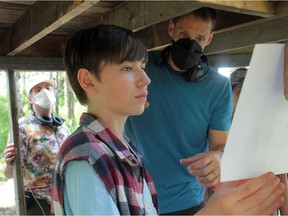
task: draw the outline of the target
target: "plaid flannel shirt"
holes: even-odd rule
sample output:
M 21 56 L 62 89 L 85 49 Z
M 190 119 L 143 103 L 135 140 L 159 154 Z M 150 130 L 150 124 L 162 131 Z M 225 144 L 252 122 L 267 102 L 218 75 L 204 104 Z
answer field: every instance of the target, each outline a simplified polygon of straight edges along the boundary
M 156 191 L 154 184 L 149 174 L 144 167 L 141 161 L 134 157 L 131 153 L 111 131 L 102 123 L 89 114 L 85 113 L 81 115 L 80 126 L 62 145 L 59 153 L 56 165 L 52 187 L 52 214 L 62 215 L 65 214 L 63 199 L 64 183 L 63 177 L 65 168 L 68 162 L 72 160 L 86 160 L 93 168 L 104 184 L 119 210 L 121 215 L 145 215 L 145 208 L 143 204 L 143 197 L 144 177 L 150 190 L 154 206 L 158 211 L 158 205 Z M 129 141 L 129 145 L 136 151 L 134 146 Z

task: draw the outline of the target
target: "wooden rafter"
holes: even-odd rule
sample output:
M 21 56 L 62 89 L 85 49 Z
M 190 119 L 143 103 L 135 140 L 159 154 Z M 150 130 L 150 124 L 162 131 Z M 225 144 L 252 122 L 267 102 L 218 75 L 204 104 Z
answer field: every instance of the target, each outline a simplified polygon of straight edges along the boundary
M 230 51 L 232 50 L 245 48 L 253 46 L 258 43 L 279 42 L 284 41 L 288 39 L 288 13 L 286 16 L 282 16 L 271 19 L 264 19 L 252 22 L 244 25 L 240 25 L 229 29 L 226 29 L 216 34 L 212 43 L 204 50 L 208 54 L 212 54 Z
M 234 1 L 220 0 L 214 1 L 216 0 L 198 0 L 198 2 L 202 4 L 204 6 L 211 7 L 217 9 L 222 10 L 239 13 L 243 14 L 259 16 L 264 17 L 270 17 L 275 15 L 275 2 L 269 1 L 260 1 L 240 0 Z
M 50 33 L 73 18 L 89 8 L 99 1 L 74 1 L 47 1 L 45 2 L 41 1 L 37 2 L 15 23 L 10 32 L 10 36 L 11 37 L 7 38 L 9 46 L 8 45 L 7 55 L 11 56 L 15 55 L 36 42 Z
M 193 1 L 130 1 L 124 3 L 107 13 L 103 15 L 98 19 L 94 20 L 98 23 L 113 24 L 117 25 L 136 31 L 147 27 L 152 25 L 169 19 L 189 12 L 197 9 L 200 7 L 198 3 Z

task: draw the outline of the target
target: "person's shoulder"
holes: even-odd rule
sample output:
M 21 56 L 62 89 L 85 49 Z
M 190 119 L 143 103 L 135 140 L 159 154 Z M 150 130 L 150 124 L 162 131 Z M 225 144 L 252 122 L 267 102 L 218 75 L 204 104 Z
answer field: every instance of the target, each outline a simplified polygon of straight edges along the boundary
M 111 150 L 107 143 L 103 142 L 103 140 L 92 131 L 88 129 L 88 128 L 84 126 L 80 126 L 77 130 L 72 133 L 63 143 L 60 148 L 60 150 L 61 154 L 66 155 L 66 156 L 69 160 L 73 160 L 78 158 L 87 158 L 92 157 L 96 160 L 103 156 L 104 155 L 111 155 Z
M 71 132 L 68 126 L 65 122 L 65 120 L 61 126 L 59 126 L 60 129 L 65 131 L 70 134 Z
M 148 54 L 148 63 L 156 63 L 159 59 L 160 57 L 161 59 L 162 52 L 158 50 L 156 51 L 149 51 Z
M 25 124 L 29 124 L 34 123 L 32 122 L 36 119 L 35 118 L 32 114 L 30 114 L 20 117 L 18 121 L 19 125 Z
M 65 141 L 65 142 L 74 143 L 75 143 L 76 146 L 79 143 L 84 143 L 89 142 L 91 136 L 93 136 L 93 133 L 85 130 L 85 127 L 81 126 L 79 126 L 76 130 L 69 135 L 69 136 Z
M 150 50 L 152 51 L 148 51 L 148 55 L 149 57 L 152 56 L 150 57 L 159 56 L 161 54 L 161 50 Z
M 61 146 L 61 150 L 67 152 L 71 151 L 71 150 L 79 147 L 80 145 L 82 150 L 89 148 L 91 139 L 91 137 L 93 137 L 92 133 L 88 133 L 83 130 L 82 127 L 79 127 L 78 129 L 68 136 L 62 144 Z
M 81 125 L 83 126 L 79 126 L 74 132 L 72 132 L 64 142 L 63 145 L 71 145 L 71 147 L 76 147 L 80 145 L 82 145 L 84 148 L 85 145 L 90 146 L 92 142 L 97 142 L 101 143 L 102 141 L 95 136 L 95 132 L 91 131 L 90 129 L 85 126 Z
M 229 82 L 229 78 L 221 74 L 214 68 L 208 65 L 207 69 L 209 70 L 209 74 L 214 78 L 212 79 L 216 79 L 222 82 Z
M 216 76 L 220 75 L 215 68 L 211 67 L 209 64 L 205 64 L 206 69 L 209 70 L 209 73 L 215 75 Z

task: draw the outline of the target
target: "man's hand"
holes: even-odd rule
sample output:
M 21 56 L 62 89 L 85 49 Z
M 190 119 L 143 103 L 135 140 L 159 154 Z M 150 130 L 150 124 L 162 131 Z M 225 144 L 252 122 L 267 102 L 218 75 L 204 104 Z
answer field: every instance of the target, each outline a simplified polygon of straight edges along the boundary
M 187 165 L 187 169 L 190 173 L 198 178 L 200 184 L 204 186 L 205 187 L 213 187 L 217 185 L 220 181 L 220 167 L 222 155 L 222 151 L 211 151 L 204 153 L 200 153 L 194 156 L 185 159 L 181 159 L 180 162 L 182 164 Z
M 264 215 L 270 215 L 284 203 L 284 199 L 282 195 L 286 187 L 280 182 L 279 178 L 272 173 L 267 173 L 259 177 L 247 180 L 241 180 L 230 182 L 226 182 L 222 183 L 218 190 L 213 194 L 206 204 L 204 208 L 197 213 L 197 215 Z
M 5 161 L 8 166 L 12 166 L 12 164 L 16 156 L 17 152 L 17 148 L 14 147 L 14 143 L 7 143 L 7 145 L 4 151 L 4 157 Z

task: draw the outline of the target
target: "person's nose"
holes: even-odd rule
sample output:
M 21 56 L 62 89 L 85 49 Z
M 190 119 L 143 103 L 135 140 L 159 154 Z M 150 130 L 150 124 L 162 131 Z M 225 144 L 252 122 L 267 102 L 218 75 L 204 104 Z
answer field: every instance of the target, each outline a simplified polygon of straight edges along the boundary
M 144 69 L 140 69 L 138 74 L 139 74 L 137 81 L 137 86 L 148 86 L 151 82 L 151 81 Z

